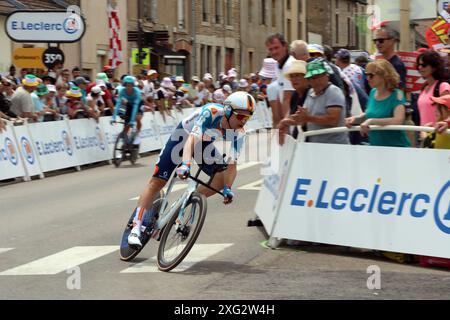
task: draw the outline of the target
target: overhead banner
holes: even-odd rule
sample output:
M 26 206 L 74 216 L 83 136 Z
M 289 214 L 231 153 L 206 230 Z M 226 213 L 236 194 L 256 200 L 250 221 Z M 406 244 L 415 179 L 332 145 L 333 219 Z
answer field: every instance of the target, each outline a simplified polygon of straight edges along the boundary
M 38 155 L 40 160 L 42 171 L 45 172 L 77 166 L 76 148 L 68 126 L 66 121 L 57 121 L 53 122 L 33 123 L 28 125 L 28 127 Z
M 419 152 L 412 148 L 380 147 L 301 143 L 297 147 L 293 160 L 293 165 L 287 177 L 286 188 L 281 200 L 281 208 L 272 236 L 282 238 L 405 253 L 446 258 L 450 258 L 450 173 L 449 166 L 450 150 L 440 150 L 424 149 Z M 425 170 L 417 170 L 425 163 L 432 164 Z
M 26 172 L 30 176 L 37 176 L 42 174 L 39 162 L 38 153 L 31 137 L 28 131 L 27 126 L 15 126 L 14 129 L 18 144 L 18 149 L 22 156 L 22 158 L 26 167 Z
M 19 177 L 23 177 L 26 175 L 24 169 L 23 164 L 20 158 L 18 145 L 17 146 L 13 132 L 13 127 L 9 124 L 6 131 L 0 132 L 0 180 L 9 179 Z
M 113 154 L 109 150 L 107 141 L 104 133 L 99 124 L 93 119 L 79 119 L 77 120 L 71 120 L 69 123 L 72 135 L 73 136 L 74 148 L 76 152 L 77 165 L 81 165 L 103 161 L 110 160 Z

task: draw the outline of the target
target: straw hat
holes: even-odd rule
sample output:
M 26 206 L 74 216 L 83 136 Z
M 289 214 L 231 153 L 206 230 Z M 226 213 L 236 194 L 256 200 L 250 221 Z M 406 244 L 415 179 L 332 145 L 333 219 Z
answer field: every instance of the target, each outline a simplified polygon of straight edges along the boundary
M 307 64 L 305 61 L 299 60 L 294 60 L 291 64 L 290 68 L 287 71 L 284 75 L 287 79 L 290 79 L 290 75 L 293 74 L 301 74 L 305 75 L 307 72 Z

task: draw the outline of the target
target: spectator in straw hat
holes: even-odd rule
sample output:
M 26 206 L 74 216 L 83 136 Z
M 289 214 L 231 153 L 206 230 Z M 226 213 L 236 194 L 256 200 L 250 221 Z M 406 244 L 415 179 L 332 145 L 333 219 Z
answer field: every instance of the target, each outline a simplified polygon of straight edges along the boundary
M 306 125 L 308 131 L 317 130 L 335 127 L 340 127 L 345 125 L 345 110 L 346 104 L 344 95 L 340 89 L 330 83 L 328 72 L 324 61 L 319 60 L 308 63 L 305 78 L 308 79 L 311 89 L 307 92 L 307 97 L 304 103 L 304 108 L 299 108 L 296 113 L 282 120 L 278 127 L 280 131 L 280 143 L 284 143 L 284 136 L 287 132 L 290 125 Z M 346 133 L 333 133 L 310 137 L 308 141 L 315 143 L 349 144 L 348 134 Z
M 37 77 L 30 74 L 31 75 L 26 75 L 22 81 L 22 86 L 17 89 L 12 97 L 11 102 L 11 112 L 15 114 L 16 116 L 24 118 L 28 118 L 37 121 L 38 119 L 38 115 L 36 112 L 35 107 L 33 103 L 31 93 L 35 91 L 37 87 L 40 83 Z

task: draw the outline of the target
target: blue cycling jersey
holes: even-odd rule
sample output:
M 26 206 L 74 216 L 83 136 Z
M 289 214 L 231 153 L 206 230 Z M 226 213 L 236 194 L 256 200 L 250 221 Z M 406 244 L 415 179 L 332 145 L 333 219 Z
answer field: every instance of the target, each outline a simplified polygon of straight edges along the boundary
M 130 124 L 134 124 L 136 119 L 136 116 L 139 110 L 140 104 L 142 100 L 141 91 L 137 88 L 135 86 L 132 95 L 128 95 L 125 87 L 124 87 L 119 90 L 117 101 L 114 110 L 113 119 L 115 119 L 116 118 L 122 103 L 126 101 L 127 108 L 131 107 L 133 108 L 131 113 Z
M 225 116 L 225 111 L 222 105 L 215 103 L 210 103 L 200 108 L 187 118 L 182 121 L 181 125 L 185 130 L 203 140 L 209 138 L 213 141 L 220 137 L 227 141 L 231 141 L 231 145 L 230 156 L 232 160 L 237 161 L 238 158 L 245 141 L 245 129 L 237 130 L 223 130 L 221 125 L 223 117 Z

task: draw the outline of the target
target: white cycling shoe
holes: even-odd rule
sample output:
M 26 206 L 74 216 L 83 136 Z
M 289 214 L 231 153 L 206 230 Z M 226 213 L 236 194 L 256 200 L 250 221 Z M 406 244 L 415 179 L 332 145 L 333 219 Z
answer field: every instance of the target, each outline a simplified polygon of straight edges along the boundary
M 142 244 L 140 240 L 140 233 L 138 228 L 136 227 L 134 227 L 128 237 L 128 244 L 133 247 L 136 247 L 141 248 L 142 246 Z

